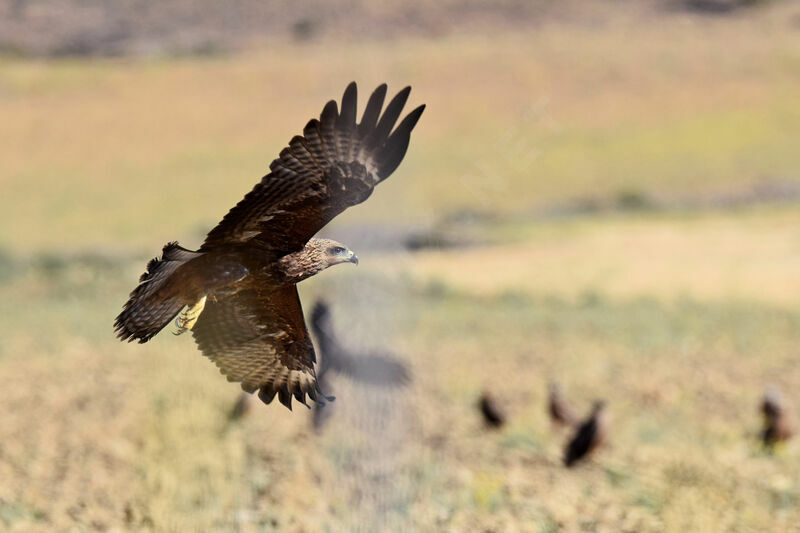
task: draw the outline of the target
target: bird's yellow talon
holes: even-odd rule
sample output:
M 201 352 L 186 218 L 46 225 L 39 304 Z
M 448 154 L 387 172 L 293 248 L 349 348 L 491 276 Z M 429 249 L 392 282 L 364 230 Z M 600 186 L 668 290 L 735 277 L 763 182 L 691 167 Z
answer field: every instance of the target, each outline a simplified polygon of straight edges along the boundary
M 182 334 L 189 330 L 191 330 L 202 312 L 204 308 L 207 296 L 203 296 L 198 302 L 186 308 L 175 320 L 175 324 L 178 330 L 173 333 L 176 335 Z

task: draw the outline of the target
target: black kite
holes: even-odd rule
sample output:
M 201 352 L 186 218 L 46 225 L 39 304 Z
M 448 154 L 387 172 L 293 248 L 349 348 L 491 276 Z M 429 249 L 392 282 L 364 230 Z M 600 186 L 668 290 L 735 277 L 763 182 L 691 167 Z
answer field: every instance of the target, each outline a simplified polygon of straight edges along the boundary
M 767 450 L 773 450 L 778 444 L 789 440 L 793 434 L 793 428 L 782 396 L 779 391 L 769 386 L 765 392 L 760 408 L 764 421 L 764 425 L 761 435 L 761 439 L 764 446 Z
M 607 417 L 605 413 L 606 402 L 601 400 L 594 403 L 591 415 L 578 426 L 573 436 L 568 443 L 565 450 L 564 458 L 564 462 L 567 467 L 571 467 L 580 460 L 590 455 L 599 447 L 604 444 L 607 438 L 608 426 Z
M 296 284 L 328 267 L 345 262 L 357 263 L 356 254 L 334 241 L 312 237 L 332 219 L 347 208 L 367 200 L 376 185 L 392 174 L 406 154 L 411 132 L 426 106 L 415 108 L 395 127 L 411 90 L 407 87 L 398 93 L 382 111 L 387 89 L 384 83 L 371 94 L 360 122 L 356 122 L 357 87 L 353 82 L 345 90 L 339 111 L 336 101 L 327 102 L 319 118 L 309 121 L 301 136 L 295 136 L 270 166 L 270 171 L 209 233 L 198 251 L 190 251 L 173 242 L 164 246 L 161 258 L 151 259 L 114 326 L 120 340 L 146 342 L 174 319 L 181 333 L 190 329 L 201 351 L 217 365 L 229 381 L 239 382 L 245 392 L 259 391 L 259 398 L 269 404 L 277 393 L 281 403 L 291 409 L 292 397 L 306 405 L 306 394 L 315 402 L 322 396 L 315 377 L 315 352 L 305 324 Z
M 497 401 L 488 391 L 484 391 L 481 395 L 478 402 L 478 407 L 483 417 L 485 424 L 489 427 L 494 428 L 498 428 L 504 425 L 506 421 L 506 416 L 505 412 L 500 406 Z

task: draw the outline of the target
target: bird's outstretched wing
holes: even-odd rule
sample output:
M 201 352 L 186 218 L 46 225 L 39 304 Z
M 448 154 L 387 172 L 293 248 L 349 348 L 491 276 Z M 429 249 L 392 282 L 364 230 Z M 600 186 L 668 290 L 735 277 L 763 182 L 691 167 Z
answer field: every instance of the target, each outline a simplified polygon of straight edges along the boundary
M 376 185 L 388 177 L 402 161 L 408 146 L 411 132 L 424 110 L 424 105 L 416 108 L 395 126 L 410 93 L 410 86 L 399 92 L 381 113 L 387 90 L 385 83 L 378 87 L 370 96 L 360 122 L 356 122 L 357 87 L 354 81 L 345 89 L 340 110 L 333 99 L 326 104 L 319 118 L 309 121 L 301 136 L 295 136 L 270 166 L 270 171 L 223 219 L 207 236 L 200 251 L 205 251 L 229 244 L 246 243 L 287 253 L 301 249 L 310 238 L 342 211 L 367 199 Z
M 281 403 L 291 410 L 292 396 L 305 405 L 307 394 L 313 401 L 321 401 L 323 397 L 317 383 L 314 367 L 315 359 L 314 349 L 305 325 L 299 297 L 295 285 L 276 289 L 249 288 L 207 303 L 192 331 L 196 342 L 204 355 L 212 360 L 229 381 L 240 382 L 243 390 L 251 393 L 258 390 L 260 398 L 269 404 L 277 393 Z M 261 287 L 255 283 L 250 287 Z

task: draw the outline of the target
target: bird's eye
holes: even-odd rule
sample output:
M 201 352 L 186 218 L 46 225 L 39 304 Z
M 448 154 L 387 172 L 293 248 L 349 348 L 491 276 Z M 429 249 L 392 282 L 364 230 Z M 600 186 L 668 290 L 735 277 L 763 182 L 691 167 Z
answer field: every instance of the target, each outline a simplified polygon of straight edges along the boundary
M 344 248 L 337 246 L 336 246 L 331 249 L 331 253 L 334 255 L 338 255 L 343 253 L 344 252 Z

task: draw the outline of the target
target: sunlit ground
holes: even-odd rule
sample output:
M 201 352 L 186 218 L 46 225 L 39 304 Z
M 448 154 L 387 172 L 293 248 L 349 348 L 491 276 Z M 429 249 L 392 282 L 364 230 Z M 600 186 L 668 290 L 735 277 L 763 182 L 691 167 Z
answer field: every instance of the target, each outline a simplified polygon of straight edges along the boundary
M 4 406 L 0 426 L 0 530 L 305 531 L 785 531 L 800 523 L 800 445 L 793 443 L 771 456 L 756 445 L 758 401 L 766 383 L 777 384 L 793 402 L 800 387 L 800 204 L 794 194 L 800 169 L 800 42 L 796 28 L 769 13 L 748 20 L 666 18 L 660 25 L 546 26 L 535 33 L 402 41 L 363 45 L 306 45 L 228 57 L 124 61 L 0 61 L 0 383 Z M 336 381 L 334 415 L 322 435 L 313 434 L 305 408 L 257 407 L 237 424 L 225 420 L 238 393 L 196 349 L 190 338 L 163 334 L 146 345 L 122 345 L 113 338 L 111 323 L 148 259 L 172 238 L 190 247 L 257 181 L 281 146 L 352 79 L 360 81 L 361 96 L 383 80 L 394 90 L 413 83 L 412 102 L 429 104 L 402 167 L 365 204 L 344 214 L 328 234 L 356 225 L 407 228 L 435 225 L 469 246 L 413 253 L 365 248 L 358 268 L 338 267 L 300 286 L 306 309 L 320 295 L 332 302 L 337 330 L 353 346 L 389 349 L 410 362 L 415 382 L 399 394 Z M 610 444 L 591 461 L 569 472 L 560 465 L 564 434 L 550 427 L 544 408 L 547 381 L 558 379 L 579 411 L 588 410 L 593 398 L 608 398 L 613 430 Z M 499 432 L 486 432 L 473 406 L 482 388 L 492 390 L 508 409 L 511 422 Z M 764 183 L 781 185 L 787 198 L 747 196 Z M 731 193 L 744 195 L 740 204 L 712 201 Z M 647 200 L 633 209 L 623 208 L 627 197 Z

